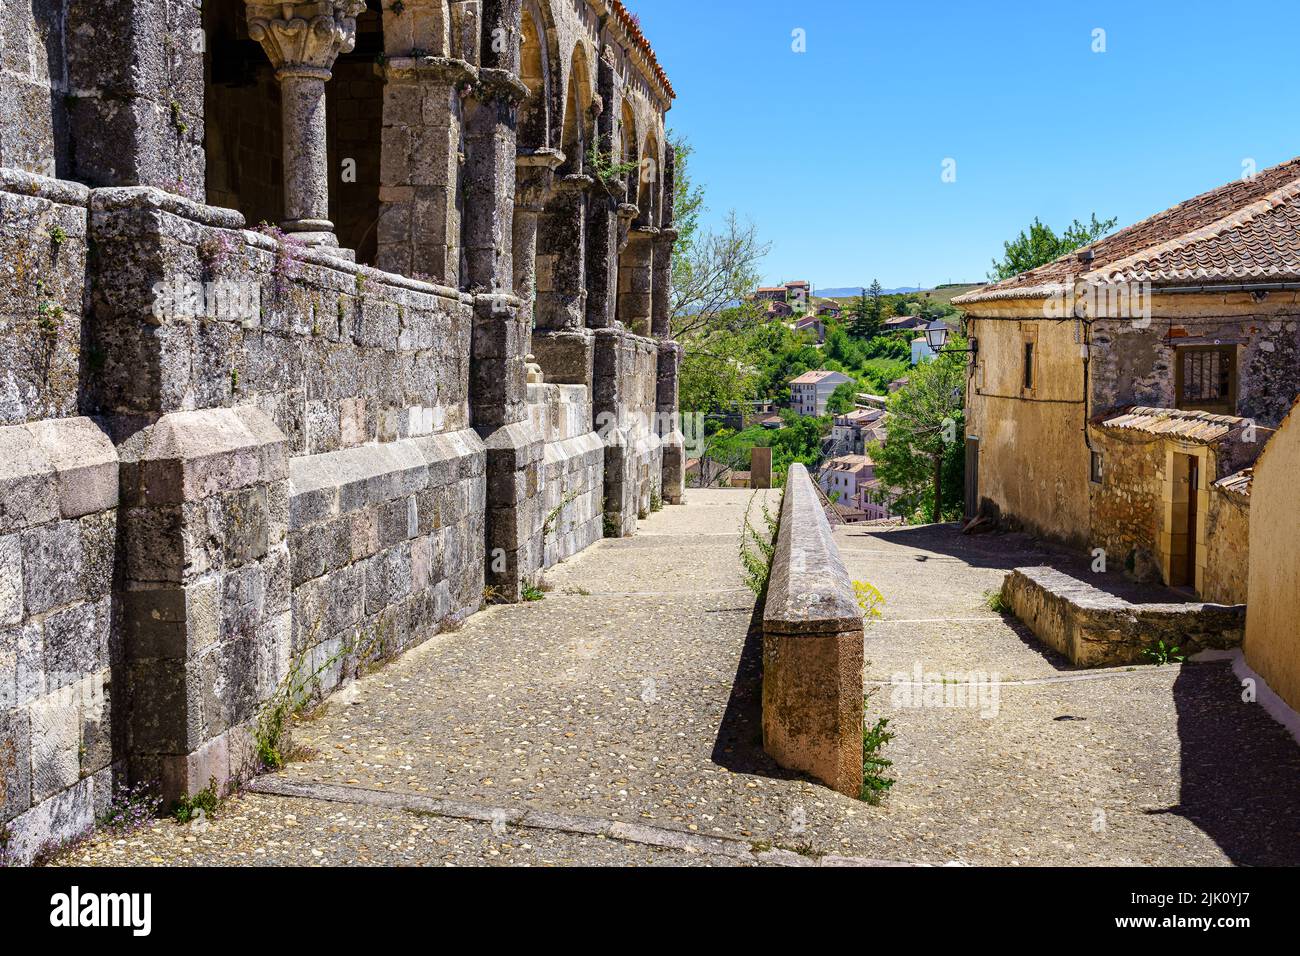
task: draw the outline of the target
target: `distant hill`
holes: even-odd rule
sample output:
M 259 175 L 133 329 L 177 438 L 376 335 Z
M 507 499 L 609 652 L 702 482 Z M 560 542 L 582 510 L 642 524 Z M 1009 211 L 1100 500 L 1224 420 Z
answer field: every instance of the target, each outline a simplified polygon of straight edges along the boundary
M 821 298 L 828 298 L 839 299 L 859 296 L 862 289 L 869 288 L 869 283 L 861 287 L 851 287 L 820 289 L 814 290 L 814 295 Z M 883 294 L 904 294 L 922 291 L 916 287 L 901 287 L 899 288 L 883 289 Z
M 944 305 L 949 305 L 954 297 L 980 287 L 985 283 L 953 283 L 938 286 L 932 289 L 921 290 L 914 288 L 887 289 L 882 292 L 886 295 L 919 295 L 922 299 Z M 818 290 L 816 296 L 837 299 L 846 305 L 857 299 L 860 294 L 860 289 L 832 289 L 830 290 Z

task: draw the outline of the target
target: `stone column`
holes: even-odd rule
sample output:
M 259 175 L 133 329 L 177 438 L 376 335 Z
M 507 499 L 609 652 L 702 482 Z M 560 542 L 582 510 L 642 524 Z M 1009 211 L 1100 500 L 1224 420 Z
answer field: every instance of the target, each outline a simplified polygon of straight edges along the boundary
M 586 263 L 587 211 L 596 182 L 584 173 L 560 177 L 545 211 L 539 219 L 536 262 L 536 325 L 532 337 L 532 349 L 548 383 L 592 385 L 595 341 L 591 331 L 585 327 L 588 297 Z
M 588 297 L 586 312 L 586 326 L 593 329 L 612 327 L 615 320 L 617 294 L 619 241 L 618 208 L 625 197 L 626 183 L 621 181 L 595 183 L 590 200 L 586 244 L 586 262 Z M 615 142 L 616 94 L 616 70 L 615 55 L 611 46 L 605 45 L 597 67 L 597 101 L 592 105 L 596 111 L 596 148 L 612 162 L 617 162 L 619 144 Z
M 338 54 L 352 51 L 355 44 L 356 17 L 365 10 L 365 0 L 319 0 L 315 2 L 267 3 L 246 0 L 249 37 L 260 43 L 275 68 L 282 95 L 283 163 L 285 212 L 281 227 L 309 245 L 337 246 L 328 207 L 328 170 L 325 107 L 325 87 Z
M 652 308 L 651 333 L 660 340 L 671 339 L 672 281 L 673 252 L 678 235 L 676 230 L 670 227 L 663 227 L 653 245 Z
M 587 293 L 585 263 L 586 213 L 588 194 L 594 185 L 594 179 L 584 174 L 569 174 L 558 179 L 553 197 L 539 224 L 537 263 L 537 325 L 539 329 L 565 329 L 582 328 L 585 322 Z
M 539 219 L 554 188 L 554 170 L 563 162 L 564 154 L 555 149 L 544 149 L 516 156 L 516 182 L 512 245 L 513 249 L 514 293 L 519 298 L 531 328 L 535 313 L 537 240 Z
M 529 315 L 513 292 L 513 264 L 518 105 L 529 93 L 518 76 L 520 0 L 489 0 L 459 3 L 452 7 L 453 41 L 458 34 L 467 51 L 473 34 L 467 25 L 481 18 L 480 71 L 472 99 L 466 106 L 464 193 L 465 216 L 464 233 L 466 273 L 461 284 L 475 294 L 470 391 L 472 422 L 487 447 L 486 581 L 501 600 L 520 601 L 525 585 L 535 583 L 542 568 L 539 497 L 544 451 L 543 437 L 530 423 L 527 412 L 526 358 L 529 353 Z
M 684 355 L 683 347 L 674 341 L 660 341 L 658 348 L 656 399 L 656 426 L 662 449 L 662 496 L 664 501 L 671 504 L 681 504 L 684 496 L 685 480 L 685 440 L 680 426 L 679 397 L 680 370 Z
M 647 226 L 635 226 L 630 230 L 628 243 L 620 259 L 618 314 L 625 327 L 636 334 L 646 336 L 651 332 L 653 286 L 654 243 L 659 233 L 658 228 Z

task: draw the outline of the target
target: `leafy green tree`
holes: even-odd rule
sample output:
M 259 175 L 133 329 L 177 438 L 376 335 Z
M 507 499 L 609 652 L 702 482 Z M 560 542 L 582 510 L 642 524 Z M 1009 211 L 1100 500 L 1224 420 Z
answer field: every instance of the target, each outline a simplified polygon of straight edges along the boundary
M 827 401 L 826 410 L 830 416 L 841 415 L 853 410 L 856 406 L 856 395 L 862 389 L 857 382 L 841 383 L 833 392 Z
M 892 395 L 889 401 L 885 443 L 873 443 L 870 452 L 882 483 L 897 494 L 896 509 L 907 515 L 923 514 L 931 521 L 940 521 L 960 516 L 963 505 L 960 492 L 963 482 L 964 458 L 964 394 L 966 366 L 963 356 L 945 354 L 911 369 L 909 384 Z
M 990 281 L 1000 281 L 1053 261 L 1072 251 L 1097 240 L 1112 230 L 1117 222 L 1116 218 L 1099 221 L 1094 212 L 1087 224 L 1075 219 L 1060 236 L 1036 217 L 1029 227 L 1012 240 L 1004 243 L 1004 257 L 994 261 L 989 277 Z

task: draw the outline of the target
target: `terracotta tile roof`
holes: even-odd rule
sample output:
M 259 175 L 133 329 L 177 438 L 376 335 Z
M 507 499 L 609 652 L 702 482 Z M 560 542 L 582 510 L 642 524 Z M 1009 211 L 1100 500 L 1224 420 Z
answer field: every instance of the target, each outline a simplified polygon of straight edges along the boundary
M 1058 292 L 1075 282 L 1108 283 L 1149 281 L 1155 284 L 1202 284 L 1259 280 L 1300 279 L 1300 157 L 1188 200 L 1045 265 L 954 298 L 956 305 L 1011 298 L 1038 298 Z
M 676 99 L 675 91 L 666 73 L 659 63 L 652 47 L 642 31 L 638 17 L 630 12 L 621 0 L 613 0 L 612 9 L 615 15 L 620 21 L 630 36 L 646 56 L 657 77 L 664 87 L 670 99 Z
M 1102 428 L 1135 431 L 1201 444 L 1212 444 L 1226 437 L 1232 432 L 1250 425 L 1250 420 L 1234 416 L 1215 414 L 1207 412 L 1136 406 L 1102 416 L 1096 423 Z
M 1252 467 L 1225 477 L 1215 482 L 1215 486 L 1229 492 L 1248 497 L 1251 491 L 1254 469 Z

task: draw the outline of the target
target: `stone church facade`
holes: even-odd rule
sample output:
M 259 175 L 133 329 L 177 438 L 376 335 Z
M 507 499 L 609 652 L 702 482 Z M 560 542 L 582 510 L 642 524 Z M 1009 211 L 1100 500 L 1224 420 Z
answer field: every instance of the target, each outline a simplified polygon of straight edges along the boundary
M 519 600 L 549 566 L 608 536 L 628 536 L 654 507 L 682 502 L 683 456 L 676 401 L 681 350 L 670 335 L 673 163 L 663 121 L 675 94 L 635 18 L 616 0 L 332 0 L 287 3 L 217 0 L 26 0 L 7 4 L 0 25 L 0 628 L 0 828 L 16 858 L 87 828 L 121 782 L 157 785 L 168 800 L 252 771 L 260 716 L 287 689 L 317 696 L 478 610 L 486 599 Z

